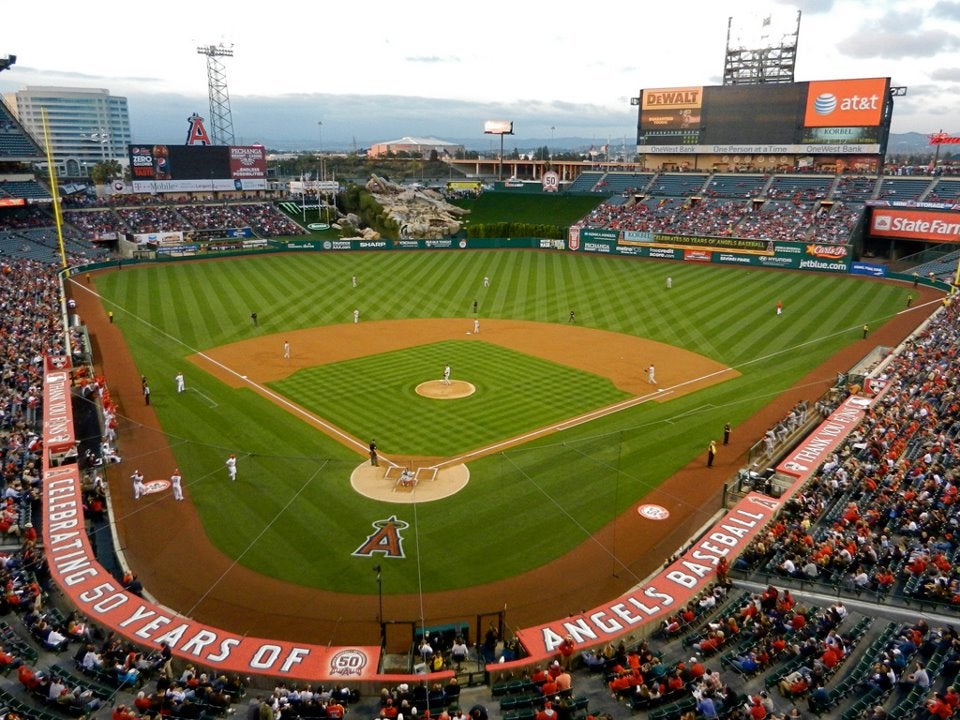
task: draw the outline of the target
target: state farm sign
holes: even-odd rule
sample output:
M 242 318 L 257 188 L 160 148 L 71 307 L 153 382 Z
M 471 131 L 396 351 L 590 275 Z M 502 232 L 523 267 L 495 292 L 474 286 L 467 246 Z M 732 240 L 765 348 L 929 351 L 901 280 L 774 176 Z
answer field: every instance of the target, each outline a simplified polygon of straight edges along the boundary
M 931 242 L 960 242 L 960 213 L 918 211 L 914 210 L 877 208 L 873 212 L 871 220 L 871 231 L 874 235 L 915 239 Z

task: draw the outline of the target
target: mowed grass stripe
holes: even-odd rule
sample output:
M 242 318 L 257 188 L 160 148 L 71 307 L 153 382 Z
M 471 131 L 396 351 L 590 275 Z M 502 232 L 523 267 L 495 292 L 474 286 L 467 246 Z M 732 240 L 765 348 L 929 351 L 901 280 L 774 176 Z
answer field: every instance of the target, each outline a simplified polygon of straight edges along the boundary
M 608 380 L 480 341 L 447 341 L 304 370 L 269 386 L 357 437 L 376 436 L 383 451 L 409 455 L 455 455 L 536 429 L 630 397 L 614 388 Z M 441 400 L 419 397 L 414 390 L 419 383 L 439 379 L 446 363 L 450 363 L 454 379 L 463 379 L 476 385 L 476 394 L 459 400 Z

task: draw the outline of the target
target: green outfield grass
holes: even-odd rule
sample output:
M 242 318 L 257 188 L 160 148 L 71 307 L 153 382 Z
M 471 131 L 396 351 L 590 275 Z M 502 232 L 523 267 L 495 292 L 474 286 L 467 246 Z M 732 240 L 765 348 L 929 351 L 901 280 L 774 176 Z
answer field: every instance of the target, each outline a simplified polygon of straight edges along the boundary
M 875 328 L 904 306 L 909 289 L 860 278 L 635 260 L 557 252 L 512 251 L 441 251 L 351 254 L 304 253 L 133 267 L 99 277 L 96 284 L 125 334 L 139 369 L 150 378 L 154 404 L 212 543 L 259 572 L 316 587 L 376 592 L 369 580 L 371 561 L 351 556 L 377 520 L 394 514 L 411 525 L 405 558 L 387 561 L 387 594 L 440 590 L 490 581 L 534 568 L 578 545 L 703 450 L 727 420 L 737 425 L 843 346 L 859 340 L 864 322 Z M 352 309 L 359 308 L 364 319 L 467 317 L 476 298 L 480 317 L 565 322 L 572 307 L 581 325 L 640 336 L 685 348 L 737 369 L 742 376 L 688 396 L 640 406 L 469 464 L 472 479 L 465 490 L 449 499 L 416 506 L 388 505 L 358 496 L 349 488 L 349 473 L 363 458 L 252 392 L 228 387 L 185 362 L 191 353 L 246 338 L 321 325 L 352 322 Z M 402 412 L 351 386 L 381 366 L 360 361 L 306 371 L 281 384 L 284 392 L 320 412 L 331 403 L 360 402 L 366 405 L 354 420 L 358 437 L 377 437 L 383 451 L 394 427 L 409 423 Z M 483 419 L 485 435 L 510 434 L 508 423 L 532 412 L 508 386 L 495 390 L 484 377 L 477 400 L 506 409 Z M 416 376 L 397 392 L 402 395 L 450 352 L 489 350 L 485 343 L 457 342 L 425 360 L 417 353 L 438 351 L 433 346 L 399 354 L 396 363 L 414 362 Z M 445 419 L 411 430 L 411 447 L 426 449 L 431 438 L 452 434 Z M 604 401 L 609 390 L 591 382 L 558 413 Z M 239 482 L 227 492 L 223 460 L 230 451 L 240 455 Z M 177 397 L 173 379 L 178 370 L 185 370 L 190 391 Z M 136 463 L 136 449 L 123 445 L 124 461 Z M 259 312 L 259 328 L 251 326 L 250 311 Z M 774 314 L 777 300 L 784 302 L 784 316 Z M 568 369 L 551 367 L 559 382 Z M 358 275 L 361 287 L 351 288 L 350 275 Z M 490 289 L 480 286 L 485 275 L 493 279 Z M 673 290 L 665 290 L 665 277 L 673 277 Z M 310 394 L 292 385 L 311 384 Z
M 478 340 L 442 342 L 299 371 L 284 380 L 270 383 L 270 387 L 349 433 L 362 438 L 374 427 L 379 446 L 400 455 L 455 456 L 631 397 L 615 388 L 609 379 L 565 367 Z M 477 388 L 472 396 L 455 401 L 433 399 L 419 396 L 414 390 L 420 382 L 440 379 L 444 365 L 451 365 L 452 379 L 464 378 Z M 383 422 L 383 418 L 399 418 L 402 422 Z

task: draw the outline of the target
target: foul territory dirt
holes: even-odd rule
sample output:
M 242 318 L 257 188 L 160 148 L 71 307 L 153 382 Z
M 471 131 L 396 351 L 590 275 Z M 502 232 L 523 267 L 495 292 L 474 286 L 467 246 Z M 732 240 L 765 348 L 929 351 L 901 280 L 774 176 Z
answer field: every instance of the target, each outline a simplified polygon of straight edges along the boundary
M 463 567 L 464 589 L 417 596 L 384 595 L 384 617 L 389 620 L 460 619 L 505 610 L 509 628 L 526 627 L 590 608 L 624 592 L 659 567 L 677 547 L 665 547 L 662 540 L 674 530 L 685 530 L 704 502 L 715 499 L 721 486 L 744 464 L 748 448 L 797 401 L 817 399 L 835 379 L 837 371 L 848 369 L 877 345 L 896 346 L 930 311 L 922 306 L 939 295 L 920 288 L 912 312 L 903 312 L 816 368 L 745 423 L 734 428 L 730 445 L 721 448 L 711 469 L 701 457 L 693 461 L 644 500 L 670 509 L 668 521 L 647 520 L 631 508 L 573 551 L 529 573 L 478 586 L 470 586 L 470 567 Z M 377 644 L 378 599 L 373 577 L 369 587 L 333 592 L 307 588 L 253 573 L 211 545 L 192 505 L 157 496 L 135 503 L 128 491 L 126 463 L 109 468 L 118 534 L 126 559 L 147 590 L 163 605 L 201 621 L 240 634 L 320 644 Z M 466 320 L 409 321 L 327 327 L 236 343 L 193 358 L 197 364 L 236 387 L 245 384 L 257 390 L 262 383 L 285 376 L 298 367 L 336 361 L 451 338 L 491 342 L 610 377 L 618 387 L 643 399 L 652 396 L 645 369 L 653 361 L 660 388 L 682 387 L 657 402 L 734 377 L 733 371 L 687 351 L 636 338 L 569 325 L 485 320 L 482 337 L 466 336 Z M 176 461 L 152 409 L 142 402 L 139 375 L 120 332 L 96 300 L 93 286 L 73 288 L 95 347 L 97 372 L 106 378 L 123 419 L 121 447 L 136 448 L 140 468 L 147 477 L 166 477 Z M 357 451 L 358 467 L 364 463 L 365 443 L 321 422 L 317 425 Z M 468 529 L 456 541 L 476 544 L 478 556 L 483 553 L 483 528 Z M 389 458 L 392 462 L 443 463 L 444 458 Z M 290 341 L 291 359 L 283 359 L 283 340 Z M 611 547 L 619 564 L 611 563 Z

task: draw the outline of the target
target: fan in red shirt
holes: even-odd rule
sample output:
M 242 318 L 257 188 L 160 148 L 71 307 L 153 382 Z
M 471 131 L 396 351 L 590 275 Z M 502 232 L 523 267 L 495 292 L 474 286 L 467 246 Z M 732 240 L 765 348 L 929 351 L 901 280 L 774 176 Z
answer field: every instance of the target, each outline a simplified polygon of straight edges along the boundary
M 752 720 L 763 720 L 766 718 L 767 714 L 766 708 L 761 704 L 759 697 L 750 697 L 750 703 L 748 712 Z

